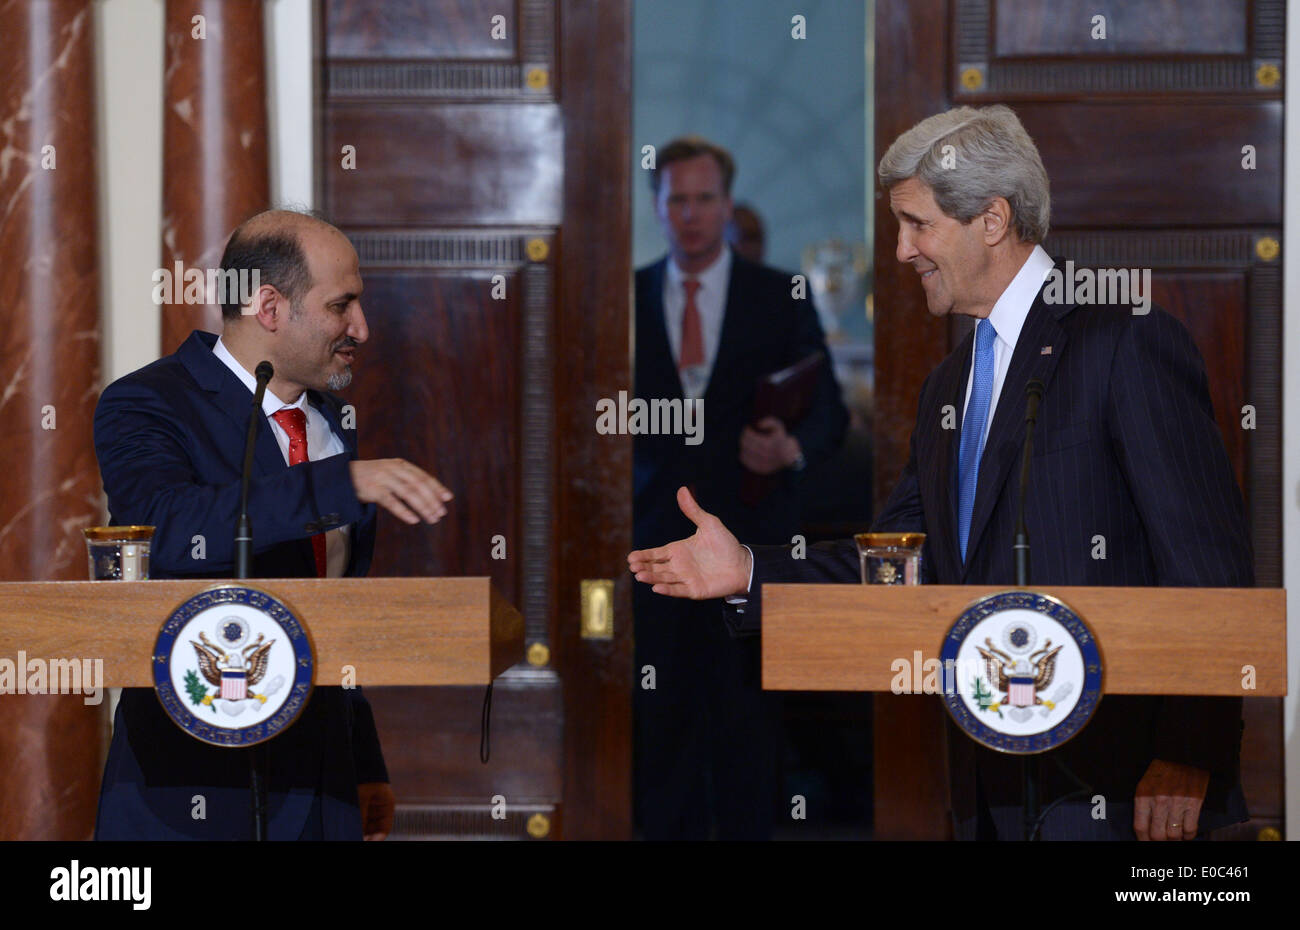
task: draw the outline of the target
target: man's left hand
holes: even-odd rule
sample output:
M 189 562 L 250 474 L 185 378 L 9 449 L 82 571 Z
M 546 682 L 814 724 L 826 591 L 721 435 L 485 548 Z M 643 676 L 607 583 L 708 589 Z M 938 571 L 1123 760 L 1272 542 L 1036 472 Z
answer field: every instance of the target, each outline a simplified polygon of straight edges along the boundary
M 361 813 L 364 841 L 376 841 L 385 839 L 393 825 L 395 806 L 395 797 L 388 782 L 358 783 L 357 789 Z
M 755 426 L 746 426 L 740 436 L 740 459 L 743 466 L 751 471 L 761 475 L 773 474 L 793 465 L 801 456 L 801 448 L 797 438 L 788 434 L 781 419 L 769 416 L 759 421 Z
M 1157 759 L 1152 761 L 1136 789 L 1134 808 L 1134 830 L 1139 840 L 1166 841 L 1188 840 L 1196 837 L 1199 816 L 1207 790 L 1210 776 L 1208 771 L 1186 765 Z

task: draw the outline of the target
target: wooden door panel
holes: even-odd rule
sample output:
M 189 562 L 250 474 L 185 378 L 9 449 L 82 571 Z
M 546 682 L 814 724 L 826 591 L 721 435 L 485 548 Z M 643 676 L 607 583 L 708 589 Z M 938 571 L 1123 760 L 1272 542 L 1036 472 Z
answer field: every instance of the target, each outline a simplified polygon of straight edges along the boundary
M 345 168 L 341 155 L 327 162 L 333 221 L 343 226 L 426 226 L 435 216 L 440 225 L 558 225 L 562 211 L 562 124 L 559 106 L 544 104 L 475 103 L 437 106 L 400 104 L 377 106 L 343 105 L 333 107 L 325 133 L 325 151 L 339 154 L 347 144 L 357 148 L 356 169 Z
M 381 689 L 371 696 L 399 803 L 396 836 L 561 836 L 612 838 L 630 834 L 630 612 L 627 580 L 615 587 L 615 639 L 593 642 L 576 636 L 579 579 L 620 574 L 631 539 L 630 439 L 594 433 L 594 398 L 629 388 L 630 250 L 626 198 L 630 179 L 629 0 L 388 0 L 383 4 L 328 0 L 320 7 L 323 55 L 318 143 L 319 204 L 357 245 L 372 336 L 352 392 L 363 456 L 405 456 L 438 474 L 458 495 L 442 523 L 414 529 L 382 515 L 372 575 L 489 575 L 524 615 L 527 661 L 496 680 L 491 718 L 492 760 L 484 767 L 477 758 L 482 689 Z M 506 40 L 492 38 L 494 15 L 505 17 Z M 509 816 L 493 818 L 491 800 L 504 796 Z
M 954 62 L 946 83 L 955 102 L 986 99 L 990 102 L 1047 98 L 1087 102 L 1100 98 L 1167 97 L 1172 93 L 1183 95 L 1235 94 L 1275 96 L 1279 93 L 1284 43 L 1285 0 L 951 0 L 948 43 Z M 1105 16 L 1105 38 L 1094 38 L 1094 16 Z
M 480 764 L 480 715 L 484 694 L 481 688 L 422 689 L 418 688 L 381 688 L 366 691 L 374 710 L 393 790 L 400 800 L 393 836 L 407 839 L 496 838 L 523 838 L 547 826 L 547 835 L 559 829 L 556 801 L 561 795 L 563 776 L 560 756 L 551 750 L 562 738 L 563 710 L 558 691 L 548 682 L 513 678 L 499 680 L 494 686 L 489 762 Z
M 511 2 L 494 3 L 492 13 L 479 0 L 444 0 L 438 3 L 376 3 L 372 0 L 326 0 L 326 19 L 330 26 L 326 39 L 326 55 L 331 59 L 363 58 L 370 59 L 513 59 L 517 56 L 518 4 Z M 505 39 L 494 38 L 490 28 L 494 14 L 504 16 Z
M 369 416 L 383 421 L 386 453 L 423 464 L 458 496 L 445 519 L 435 526 L 410 526 L 382 511 L 374 561 L 392 575 L 490 575 L 508 600 L 518 604 L 519 576 L 511 551 L 518 545 L 520 508 L 518 421 L 521 387 L 518 368 L 512 363 L 519 353 L 522 318 L 522 281 L 518 269 L 451 271 L 366 269 L 363 302 L 372 335 L 364 350 L 368 368 L 405 373 L 400 382 L 402 400 L 395 406 L 391 394 L 393 381 L 359 369 L 348 399 Z M 504 545 L 504 558 L 491 557 L 497 536 Z M 503 297 L 492 299 L 493 277 L 498 275 Z M 358 421 L 359 435 L 368 443 L 369 423 Z
M 562 757 L 552 749 L 562 738 L 563 708 L 559 693 L 548 681 L 530 682 L 525 677 L 498 681 L 493 690 L 488 764 L 480 763 L 480 722 L 484 688 L 438 688 L 431 702 L 429 688 L 369 688 L 366 693 L 374 709 L 393 789 L 406 809 L 421 811 L 420 817 L 454 818 L 457 811 L 480 809 L 500 794 L 508 809 L 521 805 L 544 811 L 554 808 L 563 788 Z M 509 820 L 493 829 L 497 833 L 510 830 Z
M 1065 55 L 1179 56 L 1202 55 L 1243 56 L 1248 50 L 1249 21 L 1247 0 L 1171 0 L 1167 2 L 1133 2 L 1129 0 L 1055 0 L 1050 5 L 1038 0 L 994 0 L 995 37 L 994 51 L 997 58 Z M 1095 16 L 1105 17 L 1105 39 L 1094 38 Z
M 1014 108 L 1039 149 L 1051 182 L 1052 228 L 1100 226 L 1121 228 L 1199 225 L 1211 220 L 1218 225 L 1281 224 L 1282 108 L 1280 100 L 1244 107 L 1239 104 L 1168 101 L 1159 103 L 1017 103 Z M 1243 169 L 1243 145 L 1253 145 L 1256 168 Z
M 1152 301 L 1176 317 L 1186 326 L 1205 360 L 1210 393 L 1218 425 L 1239 484 L 1245 485 L 1246 444 L 1242 427 L 1242 406 L 1250 401 L 1244 394 L 1247 382 L 1245 333 L 1247 281 L 1245 275 L 1222 272 L 1188 272 L 1176 274 L 1157 274 L 1152 281 Z

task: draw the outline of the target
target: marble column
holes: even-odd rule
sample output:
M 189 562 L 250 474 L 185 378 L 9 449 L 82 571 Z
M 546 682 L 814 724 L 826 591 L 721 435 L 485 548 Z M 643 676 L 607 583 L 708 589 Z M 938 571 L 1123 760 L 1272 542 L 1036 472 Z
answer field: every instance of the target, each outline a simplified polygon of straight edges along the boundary
M 102 522 L 104 510 L 92 439 L 92 417 L 100 386 L 100 345 L 93 5 L 85 0 L 10 0 L 0 3 L 0 33 L 6 52 L 0 59 L 0 301 L 5 325 L 0 326 L 0 421 L 6 426 L 0 463 L 0 580 L 85 580 L 88 572 L 81 528 Z M 100 773 L 104 706 L 87 706 L 81 696 L 0 695 L 0 839 L 85 839 L 92 833 Z M 15 662 L 20 643 L 0 655 Z M 96 622 L 89 605 L 84 622 Z
M 229 232 L 245 218 L 270 207 L 263 13 L 262 0 L 167 0 L 165 18 L 164 129 L 163 140 L 163 268 L 174 269 L 178 260 L 184 268 L 217 269 Z M 196 328 L 220 333 L 221 307 L 174 304 L 164 307 L 161 331 L 162 353 L 170 353 Z

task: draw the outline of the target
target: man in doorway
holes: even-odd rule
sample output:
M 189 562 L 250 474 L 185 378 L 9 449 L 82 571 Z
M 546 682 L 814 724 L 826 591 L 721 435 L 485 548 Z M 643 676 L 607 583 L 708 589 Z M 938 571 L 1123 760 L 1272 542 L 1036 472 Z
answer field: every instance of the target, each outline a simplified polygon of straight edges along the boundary
M 770 417 L 751 424 L 757 381 L 827 347 L 812 301 L 797 298 L 792 275 L 745 260 L 726 245 L 725 232 L 732 213 L 733 158 L 723 149 L 701 138 L 682 138 L 661 147 L 651 179 L 659 221 L 669 245 L 669 255 L 636 272 L 636 397 L 703 402 L 703 437 L 699 444 L 687 444 L 681 435 L 637 435 L 635 442 L 634 536 L 639 547 L 663 545 L 690 528 L 672 503 L 678 486 L 691 485 L 702 500 L 753 538 L 773 543 L 789 542 L 799 527 L 797 484 L 802 469 L 833 454 L 843 437 L 848 418 L 829 364 L 822 365 L 809 411 L 795 424 Z M 779 699 L 760 690 L 758 640 L 734 641 L 716 621 L 719 602 L 697 604 L 664 597 L 639 585 L 634 597 L 636 653 L 636 812 L 641 834 L 650 839 L 708 838 L 761 839 L 770 836 L 776 793 Z M 745 503 L 739 491 L 745 471 L 772 479 L 775 487 L 758 502 Z M 653 687 L 647 687 L 646 668 L 653 668 Z

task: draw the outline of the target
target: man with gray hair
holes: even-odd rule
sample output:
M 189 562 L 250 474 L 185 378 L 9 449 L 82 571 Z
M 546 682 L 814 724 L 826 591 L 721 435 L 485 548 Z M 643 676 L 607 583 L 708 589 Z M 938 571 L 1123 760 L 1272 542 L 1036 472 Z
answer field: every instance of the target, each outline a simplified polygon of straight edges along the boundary
M 924 532 L 923 572 L 928 583 L 1010 585 L 1016 581 L 1012 548 L 1027 384 L 1043 384 L 1024 517 L 1034 544 L 1034 583 L 1043 585 L 1184 586 L 1252 586 L 1253 560 L 1243 503 L 1215 420 L 1202 358 L 1183 325 L 1157 307 L 1144 312 L 1125 302 L 1062 299 L 1051 283 L 1061 271 L 1041 246 L 1050 218 L 1049 185 L 1038 151 L 1013 112 L 1005 107 L 959 108 L 926 119 L 902 135 L 882 157 L 877 174 L 899 224 L 897 259 L 917 269 L 931 314 L 974 316 L 977 326 L 928 377 L 921 390 L 909 461 L 873 530 Z M 1239 783 L 1241 699 L 1113 696 L 1105 698 L 1087 728 L 1051 754 L 1056 765 L 1034 756 L 1045 802 L 1075 794 L 1044 813 L 1042 838 L 1180 840 L 1247 818 Z M 859 559 L 853 540 L 817 545 L 795 560 L 787 547 L 745 547 L 682 488 L 677 503 L 698 529 L 690 538 L 628 555 L 631 571 L 657 593 L 690 598 L 727 597 L 726 620 L 736 635 L 759 632 L 763 582 L 859 581 Z M 950 727 L 949 751 L 954 833 L 959 838 L 1022 838 L 1020 760 L 987 750 Z M 1098 535 L 1107 540 L 1107 558 L 1095 558 L 1091 546 Z M 1106 816 L 1095 819 L 1093 798 L 1106 798 Z

